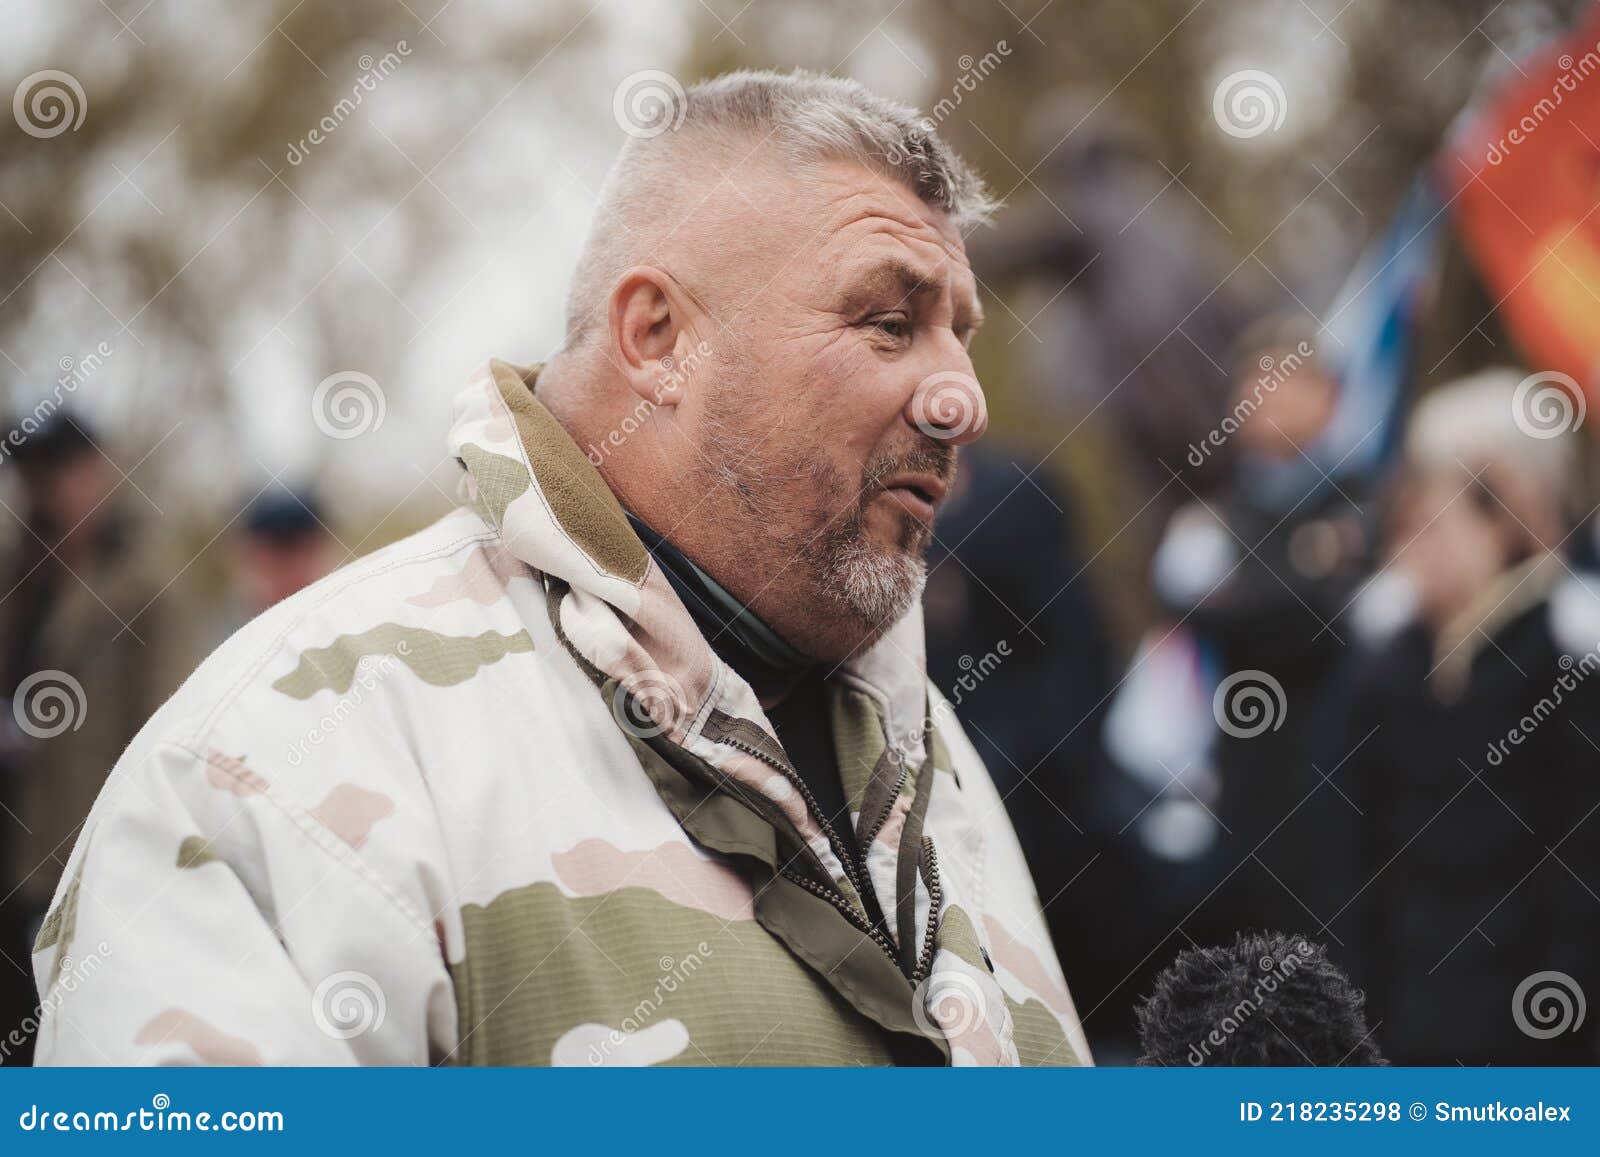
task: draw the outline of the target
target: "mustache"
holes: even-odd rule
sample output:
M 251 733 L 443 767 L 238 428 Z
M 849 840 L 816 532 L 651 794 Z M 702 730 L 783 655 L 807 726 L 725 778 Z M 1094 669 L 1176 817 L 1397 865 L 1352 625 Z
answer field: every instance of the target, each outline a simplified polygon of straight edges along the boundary
M 863 499 L 869 500 L 884 489 L 884 484 L 889 478 L 902 473 L 928 473 L 934 475 L 947 485 L 953 481 L 957 460 L 957 448 L 947 442 L 924 439 L 905 450 L 885 452 L 869 462 L 864 474 Z

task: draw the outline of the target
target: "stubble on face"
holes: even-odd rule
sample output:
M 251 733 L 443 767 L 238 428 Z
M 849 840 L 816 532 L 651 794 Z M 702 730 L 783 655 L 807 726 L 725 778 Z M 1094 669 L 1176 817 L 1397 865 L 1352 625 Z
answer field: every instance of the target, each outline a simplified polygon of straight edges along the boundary
M 879 449 L 856 479 L 830 462 L 819 447 L 794 438 L 793 432 L 764 428 L 748 417 L 740 398 L 749 398 L 756 384 L 733 372 L 720 381 L 705 413 L 703 458 L 717 485 L 731 495 L 751 526 L 749 571 L 771 586 L 787 573 L 799 578 L 798 586 L 811 594 L 808 616 L 820 630 L 827 619 L 845 614 L 863 638 L 876 638 L 901 618 L 920 596 L 927 571 L 923 555 L 932 537 L 932 527 L 897 509 L 898 535 L 888 544 L 873 533 L 870 510 L 895 474 L 926 472 L 948 481 L 954 473 L 955 448 L 920 436 L 908 445 Z

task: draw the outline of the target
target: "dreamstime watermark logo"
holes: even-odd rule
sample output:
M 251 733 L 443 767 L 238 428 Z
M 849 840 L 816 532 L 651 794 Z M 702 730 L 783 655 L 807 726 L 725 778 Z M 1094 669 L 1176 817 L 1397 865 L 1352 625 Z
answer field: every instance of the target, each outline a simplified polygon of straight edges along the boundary
M 712 349 L 703 338 L 681 360 L 669 354 L 661 358 L 658 363 L 660 371 L 654 393 L 654 402 L 658 405 L 662 404 L 668 395 L 674 395 L 685 386 L 704 360 L 712 356 Z
M 1250 139 L 1281 128 L 1287 116 L 1287 99 L 1282 85 L 1272 74 L 1256 69 L 1246 69 L 1231 73 L 1220 81 L 1213 94 L 1212 109 L 1216 122 L 1225 133 L 1238 139 Z
M 1512 398 L 1513 418 L 1519 429 L 1528 436 L 1540 439 L 1551 439 L 1570 432 L 1581 426 L 1586 416 L 1586 401 L 1582 388 L 1572 376 L 1556 371 L 1544 371 L 1529 375 L 1518 384 Z
M 359 709 L 378 684 L 398 669 L 400 658 L 410 654 L 410 642 L 401 639 L 396 645 L 393 653 L 386 653 L 378 657 L 365 655 L 360 659 L 349 691 L 341 697 L 331 710 L 320 717 L 315 726 L 289 745 L 287 759 L 290 766 L 299 766 L 308 756 L 312 748 L 319 746 L 335 733 L 343 723 Z
M 1307 942 L 1300 942 L 1298 952 L 1290 951 L 1279 960 L 1268 954 L 1259 958 L 1258 965 L 1264 975 L 1255 981 L 1249 995 L 1242 997 L 1201 1041 L 1191 1044 L 1186 1057 L 1192 1066 L 1204 1065 L 1214 1049 L 1221 1048 L 1263 1005 L 1265 996 L 1273 993 L 1298 970 L 1303 962 L 1302 955 L 1311 956 L 1313 949 Z
M 1008 639 L 1000 639 L 995 646 L 975 660 L 970 653 L 963 653 L 956 662 L 962 673 L 954 681 L 948 698 L 941 696 L 931 708 L 927 719 L 912 729 L 901 743 L 889 749 L 888 755 L 891 761 L 897 764 L 908 759 L 908 749 L 918 749 L 925 741 L 927 733 L 932 725 L 959 725 L 956 709 L 963 702 L 965 695 L 975 690 L 1013 653 Z
M 1583 1024 L 1586 1013 L 1585 996 L 1579 984 L 1572 976 L 1560 971 L 1549 970 L 1532 974 L 1519 983 L 1512 997 L 1512 1016 L 1519 1030 L 1534 1039 L 1549 1039 L 1567 1032 L 1576 1032 Z
M 67 996 L 72 993 L 97 970 L 105 957 L 111 954 L 110 944 L 101 939 L 93 949 L 75 961 L 70 954 L 62 955 L 54 970 L 55 979 L 38 1006 L 0 1041 L 0 1060 L 9 1059 L 12 1050 L 23 1046 L 27 1040 L 38 1032 L 45 1013 L 57 1010 Z
M 31 674 L 18 686 L 13 698 L 13 712 L 18 728 L 35 739 L 47 740 L 81 727 L 87 714 L 87 702 L 84 688 L 76 678 L 65 671 L 50 669 Z
M 956 662 L 962 673 L 953 683 L 950 701 L 952 708 L 960 705 L 966 693 L 973 691 L 997 669 L 1003 660 L 1012 654 L 1009 640 L 1001 639 L 996 646 L 976 660 L 969 653 L 963 653 Z
M 974 376 L 960 371 L 948 370 L 934 373 L 919 383 L 911 405 L 913 422 L 922 433 L 936 440 L 950 440 L 964 436 L 985 418 L 981 387 Z
M 1190 444 L 1186 458 L 1190 465 L 1196 468 L 1201 467 L 1214 449 L 1220 449 L 1259 408 L 1265 395 L 1273 394 L 1315 355 L 1313 347 L 1303 339 L 1288 353 L 1279 358 L 1264 353 L 1256 363 L 1261 372 L 1249 396 L 1241 397 L 1234 405 L 1228 415 L 1199 442 Z
M 675 730 L 687 714 L 686 696 L 678 681 L 664 672 L 651 669 L 632 673 L 619 681 L 612 698 L 612 713 L 618 724 L 630 734 L 642 739 L 650 739 Z
M 49 69 L 36 72 L 24 78 L 15 90 L 13 98 L 13 112 L 17 125 L 28 135 L 42 139 L 52 138 L 81 127 L 87 115 L 88 101 L 82 85 L 75 77 L 64 71 Z
M 1550 693 L 1542 697 L 1514 724 L 1508 729 L 1504 738 L 1490 742 L 1486 750 L 1486 760 L 1492 766 L 1500 766 L 1509 754 L 1509 748 L 1519 746 L 1547 719 L 1563 704 L 1567 693 L 1575 691 L 1580 683 L 1600 667 L 1600 645 L 1574 660 L 1572 656 L 1564 654 L 1557 660 L 1563 672 L 1552 686 Z
M 1012 52 L 1007 41 L 1002 39 L 996 42 L 995 47 L 976 60 L 971 54 L 963 54 L 956 60 L 961 73 L 952 85 L 949 93 L 934 104 L 929 114 L 919 119 L 916 128 L 905 143 L 898 142 L 887 151 L 886 158 L 890 165 L 903 165 L 910 160 L 914 151 L 926 151 L 927 138 L 935 136 L 940 124 L 962 104 L 965 95 L 975 91 L 981 81 L 987 78 Z
M 341 440 L 352 439 L 380 429 L 386 414 L 386 397 L 380 385 L 369 375 L 356 371 L 338 371 L 323 379 L 315 389 L 312 400 L 313 419 L 320 431 L 329 437 Z
M 1280 682 L 1269 673 L 1258 669 L 1248 669 L 1231 674 L 1219 684 L 1213 698 L 1213 714 L 1219 727 L 1229 735 L 1238 738 L 1253 738 L 1269 730 L 1276 731 L 1281 727 L 1287 713 L 1286 695 Z
M 120 1112 L 105 1109 L 72 1111 L 65 1109 L 52 1111 L 51 1107 L 32 1104 L 18 1116 L 18 1126 L 25 1132 L 70 1134 L 75 1133 L 158 1133 L 165 1134 L 199 1132 L 285 1132 L 285 1120 L 282 1111 L 227 1110 L 218 1114 L 172 1109 L 172 1099 L 167 1093 L 157 1093 L 151 1098 L 150 1107 Z
M 412 55 L 406 39 L 397 41 L 395 48 L 376 59 L 369 53 L 362 54 L 358 60 L 361 73 L 348 95 L 341 97 L 310 131 L 298 141 L 290 142 L 287 147 L 286 160 L 292 166 L 297 166 L 305 160 L 312 148 L 326 141 L 332 134 L 361 104 L 365 95 L 374 91 L 379 83 L 398 69 L 403 59 Z
M 1561 72 L 1551 87 L 1549 96 L 1542 97 L 1498 140 L 1490 143 L 1485 158 L 1488 164 L 1496 166 L 1502 163 L 1513 148 L 1527 140 L 1555 111 L 1563 103 L 1565 95 L 1576 92 L 1578 85 L 1600 69 L 1600 42 L 1576 60 L 1570 53 L 1561 53 L 1556 62 Z
M 621 447 L 631 435 L 641 429 L 648 418 L 670 398 L 678 401 L 679 393 L 705 360 L 712 355 L 711 347 L 703 338 L 681 359 L 668 355 L 658 362 L 660 372 L 651 398 L 641 397 L 630 412 L 598 442 L 591 442 L 584 451 L 591 463 L 597 467 L 602 465 L 611 452 Z
M 919 983 L 914 991 L 911 1008 L 913 1019 L 920 1030 L 931 1037 L 943 1036 L 950 1041 L 956 1041 L 988 1023 L 988 999 L 984 987 L 972 975 L 956 970 L 935 973 Z
M 15 449 L 24 445 L 65 403 L 67 397 L 73 394 L 99 370 L 113 353 L 113 349 L 106 341 L 100 341 L 89 353 L 77 358 L 65 354 L 57 363 L 60 372 L 50 395 L 40 400 L 6 435 L 0 443 L 0 459 L 9 458 Z
M 680 128 L 687 112 L 687 96 L 682 84 L 671 74 L 658 70 L 642 70 L 625 77 L 615 90 L 613 98 L 613 114 L 618 126 L 631 137 L 649 139 Z
M 311 1011 L 314 1022 L 324 1034 L 337 1039 L 345 1040 L 381 1029 L 386 1016 L 387 1007 L 386 996 L 380 984 L 370 975 L 360 971 L 344 970 L 329 975 L 318 984 L 312 995 Z
M 629 1037 L 648 1027 L 660 1012 L 668 996 L 672 995 L 695 974 L 714 953 L 708 942 L 702 941 L 680 959 L 665 954 L 658 961 L 660 973 L 650 993 L 641 999 L 616 1027 L 609 1030 L 604 1040 L 591 1045 L 588 1054 L 589 1065 L 596 1066 L 604 1064 L 615 1050 L 626 1043 Z

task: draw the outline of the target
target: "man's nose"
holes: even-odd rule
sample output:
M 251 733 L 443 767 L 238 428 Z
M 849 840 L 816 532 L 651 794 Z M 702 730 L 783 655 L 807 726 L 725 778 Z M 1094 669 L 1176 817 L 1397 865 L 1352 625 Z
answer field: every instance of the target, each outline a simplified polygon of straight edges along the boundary
M 952 368 L 935 372 L 922 380 L 913 392 L 906 409 L 907 420 L 928 437 L 960 446 L 976 441 L 986 431 L 988 420 L 985 396 L 977 379 L 970 371 Z

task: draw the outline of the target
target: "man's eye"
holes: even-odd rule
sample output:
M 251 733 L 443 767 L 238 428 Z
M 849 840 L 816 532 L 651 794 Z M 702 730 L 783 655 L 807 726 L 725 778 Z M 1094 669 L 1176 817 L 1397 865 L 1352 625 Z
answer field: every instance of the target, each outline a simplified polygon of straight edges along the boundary
M 901 315 L 883 315 L 868 319 L 866 324 L 873 329 L 897 340 L 905 340 L 911 336 L 913 328 L 909 319 Z

